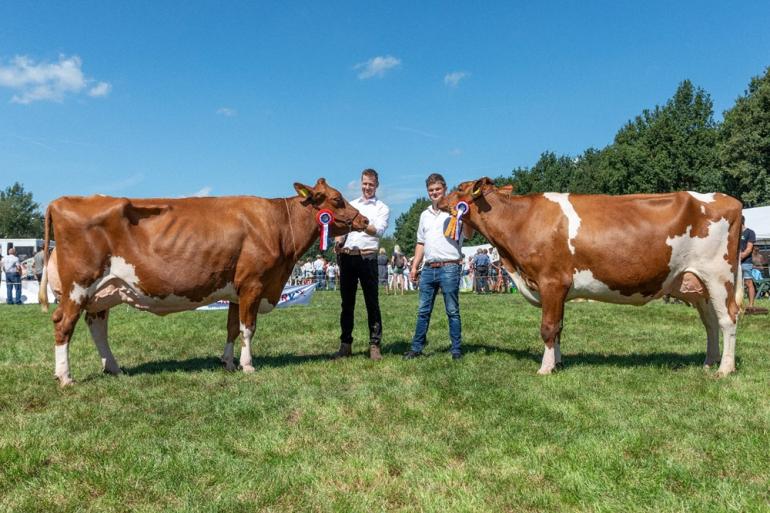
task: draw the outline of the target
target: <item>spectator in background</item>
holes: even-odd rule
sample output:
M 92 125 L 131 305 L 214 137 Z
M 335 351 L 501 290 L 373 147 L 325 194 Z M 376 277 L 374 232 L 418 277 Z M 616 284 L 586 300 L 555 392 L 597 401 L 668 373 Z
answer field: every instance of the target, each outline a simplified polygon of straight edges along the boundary
M 741 264 L 741 269 L 745 286 L 748 291 L 749 300 L 748 311 L 754 308 L 755 297 L 756 293 L 751 273 L 753 268 L 752 258 L 752 254 L 756 240 L 756 236 L 754 231 L 746 227 L 745 221 L 745 217 L 742 216 L 742 233 L 740 241 L 740 253 L 739 257 Z
M 393 254 L 391 259 L 391 263 L 394 269 L 394 282 L 393 286 L 394 294 L 400 290 L 402 295 L 404 294 L 405 288 L 404 272 L 407 267 L 407 260 L 405 256 L 398 245 L 395 245 Z
M 327 280 L 327 289 L 332 290 L 337 290 L 336 283 L 338 272 L 338 268 L 335 262 L 328 262 L 326 270 Z
M 44 252 L 42 247 L 39 247 L 33 258 L 33 272 L 38 283 L 40 284 L 42 277 L 44 266 Z
M 7 304 L 22 304 L 21 299 L 21 265 L 16 253 L 15 248 L 10 248 L 6 256 L 2 258 L 2 269 L 6 276 L 7 296 Z M 14 298 L 13 292 L 14 288 L 16 293 Z
M 313 275 L 313 265 L 310 259 L 311 258 L 307 258 L 302 266 L 302 270 L 303 282 L 306 285 L 312 283 Z
M 325 262 L 323 257 L 319 253 L 312 265 L 313 269 L 315 282 L 318 283 L 317 290 L 325 290 Z
M 487 278 L 490 262 L 489 257 L 485 249 L 478 248 L 480 249 L 474 259 L 474 264 L 476 280 L 476 292 L 480 294 L 489 292 Z
M 379 250 L 377 259 L 378 273 L 378 283 L 380 287 L 386 287 L 386 294 L 388 291 L 388 260 L 385 249 L 381 247 Z

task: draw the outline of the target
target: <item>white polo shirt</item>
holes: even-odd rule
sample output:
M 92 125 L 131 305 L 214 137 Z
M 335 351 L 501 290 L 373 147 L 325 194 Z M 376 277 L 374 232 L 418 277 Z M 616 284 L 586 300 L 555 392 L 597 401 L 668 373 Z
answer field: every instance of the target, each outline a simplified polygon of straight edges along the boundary
M 384 233 L 388 226 L 390 210 L 384 203 L 375 197 L 368 200 L 362 196 L 349 202 L 354 208 L 358 209 L 362 216 L 366 217 L 376 230 L 376 235 L 372 236 L 362 231 L 358 232 L 354 231 L 349 233 L 345 242 L 344 247 L 350 249 L 357 248 L 363 250 L 376 250 L 379 246 L 379 239 Z
M 18 272 L 18 268 L 20 260 L 16 255 L 8 254 L 2 258 L 2 268 L 5 273 L 10 273 Z
M 424 243 L 424 262 L 446 261 L 459 260 L 464 257 L 461 250 L 463 239 L 462 234 L 459 242 L 453 239 L 445 236 L 444 233 L 447 227 L 451 217 L 449 213 L 439 210 L 434 209 L 432 205 L 421 213 L 417 233 L 417 243 Z

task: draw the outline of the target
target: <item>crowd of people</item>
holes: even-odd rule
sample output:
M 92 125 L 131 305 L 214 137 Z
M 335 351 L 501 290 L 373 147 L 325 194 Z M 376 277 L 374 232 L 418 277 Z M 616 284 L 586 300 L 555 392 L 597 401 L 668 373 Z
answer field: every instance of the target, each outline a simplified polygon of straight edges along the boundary
M 515 289 L 512 279 L 501 263 L 495 248 L 478 248 L 476 254 L 463 258 L 460 291 L 470 291 L 481 294 L 510 292 Z M 419 282 L 413 282 L 409 275 L 414 256 L 405 255 L 397 244 L 389 257 L 384 247 L 378 248 L 377 261 L 377 282 L 380 288 L 387 295 L 391 294 L 402 295 L 406 292 L 418 290 Z M 338 290 L 339 266 L 335 260 L 328 260 L 319 253 L 314 259 L 308 258 L 296 264 L 290 278 L 290 285 L 306 285 L 318 282 L 317 290 L 325 290 L 334 291 Z

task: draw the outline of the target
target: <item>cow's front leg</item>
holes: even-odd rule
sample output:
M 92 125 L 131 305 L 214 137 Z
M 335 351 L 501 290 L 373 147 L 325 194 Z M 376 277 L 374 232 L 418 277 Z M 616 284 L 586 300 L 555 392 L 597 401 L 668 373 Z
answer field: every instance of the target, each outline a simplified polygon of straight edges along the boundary
M 255 369 L 252 364 L 251 345 L 251 340 L 255 330 L 257 311 L 257 299 L 243 301 L 242 297 L 239 305 L 240 331 L 242 343 L 240 358 L 240 366 L 245 373 L 253 373 Z
M 566 295 L 566 290 L 560 286 L 550 285 L 549 286 L 541 287 L 541 291 L 547 291 L 541 293 L 542 310 L 541 329 L 541 336 L 545 344 L 545 347 L 540 369 L 538 370 L 538 374 L 544 375 L 552 373 L 556 367 L 557 363 L 561 363 L 560 340 L 564 309 L 564 302 Z
M 221 360 L 224 365 L 226 370 L 231 371 L 235 371 L 236 367 L 234 363 L 234 342 L 240 333 L 239 308 L 239 304 L 231 302 L 229 306 L 227 325 L 227 337 L 226 342 Z

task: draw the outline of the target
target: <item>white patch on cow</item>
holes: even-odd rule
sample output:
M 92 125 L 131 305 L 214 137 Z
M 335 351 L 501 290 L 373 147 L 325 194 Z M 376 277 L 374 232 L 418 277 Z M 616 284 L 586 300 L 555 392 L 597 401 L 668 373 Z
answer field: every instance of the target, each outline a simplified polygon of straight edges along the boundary
M 573 282 L 567 296 L 567 300 L 573 299 L 578 297 L 613 303 L 637 305 L 646 304 L 656 296 L 647 296 L 637 293 L 628 296 L 622 294 L 618 291 L 610 289 L 606 284 L 594 277 L 593 272 L 589 269 L 577 270 L 573 273 Z
M 72 290 L 69 297 L 75 303 L 79 305 L 83 303 L 83 301 L 87 298 L 88 294 L 88 289 L 76 283 L 73 283 Z
M 541 367 L 538 371 L 538 374 L 544 375 L 551 374 L 554 369 L 556 365 L 555 344 L 554 343 L 554 347 L 549 348 L 546 344 L 544 351 L 543 357 L 541 363 Z
M 69 371 L 69 362 L 68 353 L 69 343 L 59 345 L 55 345 L 55 377 L 59 380 L 61 385 L 65 385 L 72 382 Z
M 540 308 L 541 304 L 539 292 L 529 288 L 526 282 L 519 272 L 508 270 L 517 288 L 525 299 L 531 304 Z
M 242 345 L 240 357 L 240 365 L 244 373 L 250 373 L 256 371 L 252 364 L 251 345 L 251 341 L 253 334 L 253 330 L 249 329 L 244 323 L 240 323 L 240 327 L 242 340 Z
M 691 196 L 700 201 L 706 203 L 710 203 L 715 201 L 715 193 L 700 193 L 692 191 L 687 191 Z
M 690 236 L 691 226 L 687 226 L 683 234 L 667 238 L 666 244 L 673 248 L 669 264 L 670 272 L 664 283 L 664 290 L 668 291 L 667 289 L 676 278 L 686 272 L 691 272 L 700 278 L 706 286 L 712 301 L 716 304 L 726 305 L 727 293 L 724 283 L 733 282 L 733 278 L 730 265 L 725 258 L 728 253 L 728 240 L 729 222 L 723 218 L 716 221 L 709 222 L 708 233 L 706 237 Z
M 138 309 L 161 315 L 194 309 L 200 306 L 207 305 L 219 300 L 226 300 L 237 302 L 238 296 L 233 283 L 228 283 L 199 301 L 194 301 L 187 297 L 173 294 L 162 297 L 147 295 L 142 289 L 137 275 L 135 266 L 119 256 L 112 256 L 108 267 L 101 277 L 85 290 L 81 286 L 73 287 L 73 291 L 77 290 L 80 296 L 88 298 L 86 310 L 90 312 L 96 312 L 104 310 L 121 303 L 126 303 Z
M 273 305 L 266 300 L 267 299 L 262 298 L 259 305 L 258 313 L 263 314 L 269 313 L 270 312 L 274 309 L 274 305 Z
M 569 200 L 569 193 L 544 193 L 545 198 L 560 205 L 563 213 L 567 218 L 568 224 L 568 238 L 567 242 L 571 253 L 575 255 L 575 249 L 571 241 L 576 238 L 581 223 L 581 219 L 578 215 L 573 206 Z

